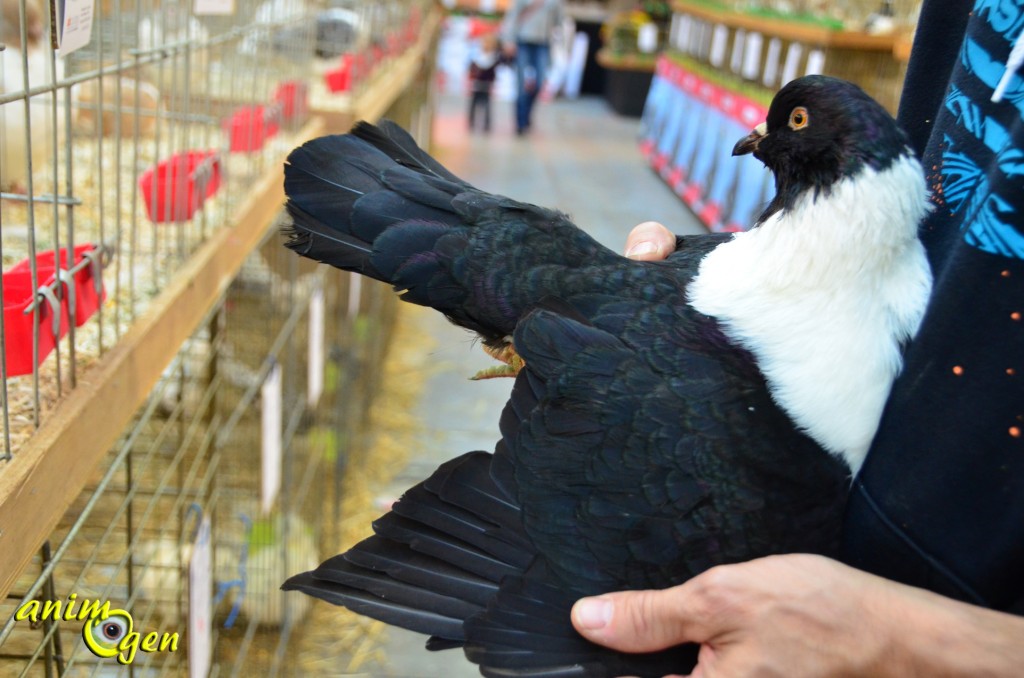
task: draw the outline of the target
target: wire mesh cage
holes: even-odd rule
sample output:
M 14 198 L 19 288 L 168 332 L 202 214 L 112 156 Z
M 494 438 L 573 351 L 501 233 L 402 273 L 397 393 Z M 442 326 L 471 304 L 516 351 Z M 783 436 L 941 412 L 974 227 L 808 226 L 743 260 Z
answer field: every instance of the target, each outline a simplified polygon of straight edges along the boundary
M 298 0 L 193 0 L 100 0 L 89 15 L 68 0 L 3 0 L 0 4 L 0 255 L 5 314 L 0 318 L 0 373 L 3 437 L 0 449 L 0 552 L 23 568 L 0 574 L 0 676 L 105 675 L 305 675 L 291 660 L 294 629 L 308 615 L 309 601 L 278 591 L 287 575 L 314 566 L 339 544 L 346 454 L 360 434 L 377 377 L 371 368 L 386 352 L 394 303 L 390 291 L 312 266 L 280 246 L 280 164 L 291 148 L 324 128 L 323 109 L 336 125 L 386 113 L 424 137 L 429 127 L 428 96 L 431 4 L 423 0 L 315 3 Z M 77 429 L 76 451 L 87 450 L 96 461 L 84 465 L 60 445 Z M 330 89 L 331 73 L 352 64 L 345 90 Z M 37 496 L 36 460 L 53 478 L 42 484 L 52 496 Z M 53 505 L 51 522 L 22 506 Z M 403 63 L 401 84 L 391 85 L 390 67 Z M 124 398 L 82 404 L 121 391 L 132 393 Z M 108 420 L 129 422 L 107 437 Z M 24 528 L 36 518 L 44 528 Z
M 280 584 L 290 574 L 313 567 L 337 544 L 338 480 L 343 472 L 347 442 L 336 432 L 357 430 L 362 412 L 345 399 L 373 391 L 364 366 L 381 359 L 395 302 L 382 287 L 363 287 L 354 303 L 347 276 L 323 270 L 313 271 L 279 245 L 277 234 L 250 259 L 202 328 L 185 343 L 127 434 L 108 456 L 0 608 L 6 623 L 0 630 L 0 675 L 107 675 L 128 668 L 146 675 L 178 675 L 187 672 L 206 646 L 212 667 L 227 675 L 303 674 L 289 659 L 288 648 L 294 626 L 307 616 L 312 599 L 279 591 Z M 83 640 L 90 619 L 79 612 L 99 600 L 127 613 L 138 637 L 107 658 Z M 277 484 L 268 496 L 264 443 L 268 416 L 278 418 Z M 204 586 L 196 571 L 196 550 L 208 548 L 209 614 L 196 613 L 195 590 Z M 322 351 L 324 379 L 319 396 L 310 392 L 310 357 Z M 165 636 L 177 639 L 164 650 L 148 650 L 142 640 L 154 632 L 156 648 Z M 56 619 L 31 605 L 62 604 Z M 206 637 L 196 625 L 208 623 Z M 319 340 L 323 349 L 309 349 Z
M 56 37 L 47 28 L 54 19 L 52 2 L 4 1 L 4 62 L 0 117 L 2 128 L 0 228 L 5 289 L 4 366 L 4 454 L 9 456 L 40 423 L 55 400 L 74 384 L 82 370 L 113 346 L 194 251 L 226 218 L 256 176 L 289 145 L 288 135 L 270 133 L 301 124 L 303 112 L 286 86 L 302 79 L 313 55 L 306 38 L 314 28 L 303 2 L 284 0 L 261 13 L 256 3 L 241 2 L 231 17 L 198 16 L 188 3 L 100 3 L 93 18 L 92 41 L 67 55 L 51 48 Z M 74 293 L 80 303 L 84 284 L 72 286 L 54 277 L 54 251 L 62 268 L 83 267 L 102 288 L 92 296 L 107 297 L 107 303 L 69 304 Z M 20 262 L 31 291 L 49 287 L 52 301 L 24 304 L 8 283 Z M 297 38 L 264 50 L 281 31 L 297 32 Z M 100 255 L 86 260 L 78 250 L 92 245 Z M 14 345 L 29 354 L 15 366 Z M 27 341 L 17 343 L 20 330 L 27 334 Z M 58 318 L 52 329 L 43 321 Z
M 250 195 L 254 181 L 292 146 L 313 105 L 342 108 L 418 38 L 426 5 L 422 0 L 381 3 L 352 2 L 324 7 L 300 0 L 197 0 L 189 4 L 156 0 L 107 0 L 96 4 L 89 43 L 70 51 L 49 28 L 65 1 L 3 0 L 0 31 L 4 45 L 0 95 L 0 255 L 5 272 L 2 361 L 3 443 L 0 457 L 7 458 L 40 426 L 56 401 L 74 385 L 82 372 L 113 347 L 193 254 Z M 328 75 L 350 61 L 353 65 L 342 96 L 330 91 Z

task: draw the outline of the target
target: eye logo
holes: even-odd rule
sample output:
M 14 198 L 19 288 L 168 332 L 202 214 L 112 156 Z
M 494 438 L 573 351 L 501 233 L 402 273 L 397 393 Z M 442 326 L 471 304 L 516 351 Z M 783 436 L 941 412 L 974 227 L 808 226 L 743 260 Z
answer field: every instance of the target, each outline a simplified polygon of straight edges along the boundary
M 59 600 L 51 601 L 30 600 L 21 605 L 15 613 L 15 620 L 36 623 L 40 621 L 83 621 L 82 638 L 87 647 L 95 656 L 103 658 L 115 658 L 120 665 L 131 665 L 139 649 L 145 653 L 160 652 L 174 652 L 178 650 L 179 634 L 150 632 L 143 637 L 134 630 L 133 618 L 128 611 L 121 609 L 112 609 L 109 602 L 84 600 L 76 610 L 77 595 L 72 592 L 65 603 Z
M 90 651 L 97 656 L 104 658 L 113 658 L 121 652 L 120 646 L 121 642 L 133 633 L 133 619 L 127 611 L 120 609 L 111 609 L 108 615 L 99 615 L 88 620 L 83 627 L 82 633 L 83 639 Z
M 87 620 L 82 631 L 83 640 L 91 652 L 101 658 L 116 658 L 117 662 L 123 665 L 129 665 L 134 661 L 137 651 L 141 649 L 145 653 L 169 651 L 177 651 L 178 633 L 160 635 L 156 631 L 148 633 L 144 638 L 134 631 L 134 622 L 130 613 L 122 609 L 108 609 Z

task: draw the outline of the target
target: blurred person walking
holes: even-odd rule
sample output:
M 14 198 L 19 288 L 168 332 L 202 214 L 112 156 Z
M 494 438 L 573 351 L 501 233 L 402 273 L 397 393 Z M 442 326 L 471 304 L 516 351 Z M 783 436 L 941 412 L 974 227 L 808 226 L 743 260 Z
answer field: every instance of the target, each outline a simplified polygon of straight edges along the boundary
M 530 128 L 532 110 L 541 89 L 550 60 L 550 46 L 552 34 L 563 22 L 565 17 L 563 0 L 513 0 L 502 24 L 500 34 L 504 51 L 509 56 L 515 56 L 518 89 L 516 103 L 516 135 L 524 135 Z
M 475 123 L 478 109 L 482 109 L 483 115 L 483 130 L 489 133 L 491 125 L 491 98 L 498 65 L 510 62 L 509 58 L 504 56 L 499 50 L 497 37 L 492 34 L 485 34 L 479 40 L 477 49 L 471 60 L 469 70 L 471 93 L 469 113 L 469 130 L 475 129 Z

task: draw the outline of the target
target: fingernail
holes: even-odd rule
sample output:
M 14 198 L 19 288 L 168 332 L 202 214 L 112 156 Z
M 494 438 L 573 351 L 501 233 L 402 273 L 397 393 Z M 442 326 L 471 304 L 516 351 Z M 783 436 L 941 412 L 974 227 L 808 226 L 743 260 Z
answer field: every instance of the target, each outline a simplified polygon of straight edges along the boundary
M 577 603 L 576 610 L 576 617 L 579 624 L 582 628 L 589 630 L 597 630 L 605 627 L 611 620 L 613 609 L 613 604 L 609 601 L 595 598 L 593 599 L 584 599 Z
M 653 242 L 647 241 L 643 241 L 638 243 L 628 250 L 625 257 L 632 258 L 637 258 L 644 255 L 657 253 L 658 247 Z

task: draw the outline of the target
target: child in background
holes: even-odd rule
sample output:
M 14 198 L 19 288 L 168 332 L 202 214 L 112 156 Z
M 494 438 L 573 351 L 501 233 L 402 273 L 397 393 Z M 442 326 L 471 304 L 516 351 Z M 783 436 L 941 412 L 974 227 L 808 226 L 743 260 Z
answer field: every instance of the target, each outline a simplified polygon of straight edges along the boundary
M 469 113 L 469 127 L 472 131 L 475 127 L 476 114 L 479 107 L 483 109 L 483 131 L 489 132 L 491 124 L 491 94 L 496 76 L 497 66 L 505 60 L 498 48 L 498 42 L 496 36 L 492 34 L 486 34 L 480 38 L 476 54 L 472 57 L 469 70 L 471 89 L 471 97 Z

